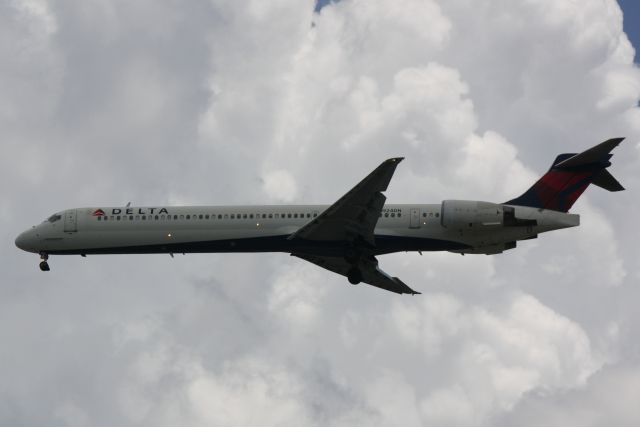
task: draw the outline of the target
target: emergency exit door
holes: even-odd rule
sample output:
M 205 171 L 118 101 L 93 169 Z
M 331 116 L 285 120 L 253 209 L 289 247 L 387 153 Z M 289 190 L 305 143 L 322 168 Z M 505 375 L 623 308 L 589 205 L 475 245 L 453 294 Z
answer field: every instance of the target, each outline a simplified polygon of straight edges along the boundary
M 73 209 L 65 211 L 64 218 L 64 232 L 76 232 L 77 230 L 77 214 L 76 209 Z
M 410 211 L 410 228 L 420 228 L 420 210 L 417 208 L 411 208 Z

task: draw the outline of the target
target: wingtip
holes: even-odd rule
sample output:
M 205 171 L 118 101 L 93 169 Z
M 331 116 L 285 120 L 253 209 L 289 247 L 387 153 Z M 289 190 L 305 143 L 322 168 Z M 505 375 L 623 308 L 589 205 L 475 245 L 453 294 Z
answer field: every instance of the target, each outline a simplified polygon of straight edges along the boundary
M 617 137 L 613 138 L 608 139 L 610 140 L 605 141 L 605 143 L 608 143 L 613 145 L 612 149 L 618 146 L 626 137 Z
M 408 294 L 412 295 L 421 294 L 421 292 L 418 292 L 409 287 L 409 286 L 397 277 L 393 277 L 393 280 L 403 288 L 401 289 L 396 291 L 397 293 L 404 294 Z

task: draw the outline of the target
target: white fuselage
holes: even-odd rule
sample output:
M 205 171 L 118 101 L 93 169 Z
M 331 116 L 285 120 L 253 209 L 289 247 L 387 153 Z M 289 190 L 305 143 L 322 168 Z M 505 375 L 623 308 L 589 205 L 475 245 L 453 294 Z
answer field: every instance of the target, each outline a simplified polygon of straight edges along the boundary
M 286 206 L 201 206 L 179 207 L 114 207 L 69 209 L 54 215 L 44 222 L 22 233 L 16 240 L 16 246 L 31 252 L 53 254 L 169 253 L 210 252 L 293 252 L 340 256 L 344 250 L 344 242 L 291 240 L 289 236 L 322 213 L 328 205 L 290 205 Z M 516 218 L 530 221 L 525 225 L 505 225 L 502 219 L 504 205 L 484 204 L 497 207 L 496 220 L 451 223 L 444 220 L 443 215 L 449 215 L 442 204 L 407 204 L 385 205 L 375 228 L 375 254 L 403 251 L 425 251 L 446 250 L 464 253 L 499 253 L 514 246 L 517 240 L 535 238 L 538 233 L 579 225 L 579 216 L 560 212 L 533 208 L 514 206 Z M 485 202 L 459 202 L 474 206 Z

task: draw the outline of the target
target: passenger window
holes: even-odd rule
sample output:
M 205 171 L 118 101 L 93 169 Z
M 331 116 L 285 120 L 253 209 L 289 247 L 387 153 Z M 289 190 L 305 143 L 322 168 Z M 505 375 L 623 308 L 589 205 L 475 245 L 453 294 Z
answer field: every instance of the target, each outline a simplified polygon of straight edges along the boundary
M 102 220 L 102 217 L 101 216 L 97 216 L 97 220 L 100 221 Z
M 264 220 L 267 216 L 268 215 L 263 213 L 262 216 L 262 217 Z
M 314 218 L 318 216 L 317 212 L 316 214 L 315 212 L 313 215 Z
M 108 216 L 104 216 L 104 221 L 107 221 L 108 220 Z
M 205 219 L 209 219 L 210 216 L 207 214 L 205 215 Z
M 254 217 L 253 213 L 252 215 L 251 213 L 249 216 L 250 219 L 253 219 Z
M 391 217 L 394 218 L 395 217 L 395 213 L 391 213 Z
M 273 216 L 273 214 L 269 214 L 269 215 L 270 220 Z M 278 214 L 275 214 L 275 218 L 278 218 Z
M 141 219 L 144 220 L 146 220 L 146 216 L 144 215 L 142 215 Z
M 247 214 L 243 214 L 243 219 L 247 219 Z
M 227 215 L 226 213 L 224 216 L 224 219 L 228 219 L 229 217 L 228 213 Z M 232 214 L 232 218 L 233 220 L 233 216 Z
M 290 212 L 288 215 L 287 213 L 287 218 L 292 218 L 292 214 Z
M 294 215 L 294 218 L 298 218 L 298 214 L 296 212 Z
M 235 214 L 231 214 L 230 217 L 231 219 L 235 219 Z
M 190 219 L 190 215 L 186 215 L 186 218 L 187 220 Z
M 121 220 L 121 218 L 119 214 L 117 217 L 116 215 L 116 220 L 119 221 Z
M 311 214 L 309 213 L 307 213 L 306 216 L 307 218 L 311 218 Z
M 222 219 L 222 215 L 220 214 L 218 214 L 218 219 Z
M 165 218 L 165 215 L 161 215 L 160 218 L 162 220 L 166 219 Z
M 110 216 L 110 220 L 114 220 L 114 216 Z
M 438 217 L 441 215 L 439 213 L 435 213 L 435 216 Z
M 136 220 L 140 220 L 140 216 L 138 215 L 136 215 L 135 218 Z
M 427 217 L 427 213 L 425 212 L 421 215 L 425 218 Z
M 182 220 L 186 217 L 184 215 L 180 215 L 179 218 L 181 220 Z
M 397 218 L 398 216 L 400 219 L 401 215 L 401 212 L 398 212 L 397 214 Z
M 154 219 L 157 220 L 159 219 L 159 216 L 157 215 L 155 215 Z
M 384 215 L 385 217 L 389 217 L 389 213 L 387 211 Z

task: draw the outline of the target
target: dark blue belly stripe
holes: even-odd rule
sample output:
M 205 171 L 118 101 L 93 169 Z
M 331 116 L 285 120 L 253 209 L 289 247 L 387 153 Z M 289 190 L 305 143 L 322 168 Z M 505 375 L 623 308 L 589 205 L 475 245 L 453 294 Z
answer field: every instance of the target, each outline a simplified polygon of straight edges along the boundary
M 218 240 L 178 243 L 167 243 L 146 245 L 83 249 L 59 250 L 48 251 L 50 255 L 95 254 L 141 254 L 164 253 L 237 253 L 266 252 L 305 253 L 323 256 L 342 256 L 348 245 L 344 242 L 329 242 L 307 241 L 299 239 L 288 240 L 286 235 L 264 237 Z M 431 251 L 454 250 L 468 248 L 469 246 L 461 243 L 436 239 L 395 236 L 379 235 L 375 238 L 376 246 L 374 250 L 376 255 L 404 251 Z

